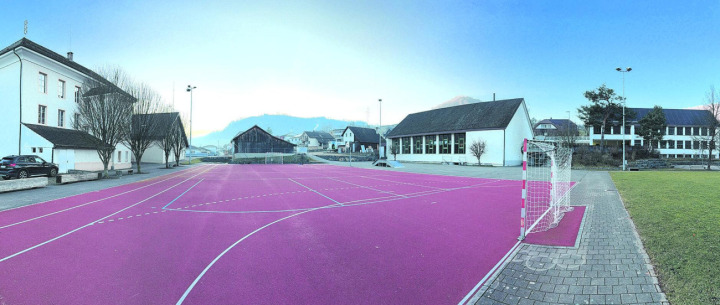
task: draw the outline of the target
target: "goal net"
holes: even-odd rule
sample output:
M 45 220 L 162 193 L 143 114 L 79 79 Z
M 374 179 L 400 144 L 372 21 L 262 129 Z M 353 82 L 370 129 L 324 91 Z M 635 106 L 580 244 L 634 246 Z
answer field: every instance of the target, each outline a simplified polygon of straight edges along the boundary
M 265 164 L 283 164 L 283 155 L 278 153 L 266 153 L 265 158 Z
M 523 146 L 523 181 L 521 221 L 521 233 L 520 240 L 524 239 L 527 234 L 544 231 L 556 227 L 565 213 L 572 210 L 569 204 L 569 192 L 572 185 L 571 177 L 572 150 L 557 143 L 530 140 L 525 140 Z

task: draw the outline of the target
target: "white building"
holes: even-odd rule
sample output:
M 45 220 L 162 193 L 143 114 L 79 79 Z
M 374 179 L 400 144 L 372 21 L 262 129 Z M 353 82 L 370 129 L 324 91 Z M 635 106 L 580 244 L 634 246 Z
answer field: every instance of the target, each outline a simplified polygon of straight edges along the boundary
M 478 163 L 469 148 L 473 142 L 481 140 L 486 142 L 486 148 L 480 163 L 499 166 L 516 166 L 522 163 L 522 146 L 524 138 L 533 139 L 533 130 L 524 100 L 523 98 L 475 103 L 443 108 L 411 114 L 398 124 L 388 135 L 388 158 L 393 158 L 392 147 L 398 147 L 397 160 L 415 162 Z
M 104 80 L 101 76 L 73 61 L 73 55 L 70 51 L 66 57 L 52 51 L 28 39 L 24 38 L 0 51 L 0 106 L 3 111 L 3 118 L 0 122 L 0 128 L 3 132 L 0 142 L 0 156 L 28 154 L 36 154 L 59 165 L 60 174 L 72 170 L 99 170 L 103 168 L 96 151 L 87 147 L 89 140 L 78 143 L 68 143 L 65 139 L 80 139 L 83 132 L 72 129 L 76 114 L 76 104 L 80 99 L 80 89 L 85 79 Z M 113 163 L 108 166 L 118 169 L 131 168 L 129 148 L 120 144 L 114 153 Z
M 710 139 L 706 121 L 713 118 L 708 110 L 685 109 L 663 109 L 667 126 L 664 131 L 663 140 L 655 144 L 655 148 L 663 158 L 707 158 L 708 146 Z M 640 127 L 639 121 L 650 112 L 653 108 L 627 108 L 629 113 L 635 113 L 635 118 L 627 121 L 625 128 L 625 135 L 623 135 L 620 121 L 606 126 L 605 145 L 611 147 L 621 147 L 624 137 L 626 146 L 645 146 L 645 140 L 636 133 Z M 599 145 L 601 141 L 600 126 L 591 126 L 589 129 L 590 145 Z M 712 153 L 717 159 L 718 155 L 717 150 Z
M 342 134 L 344 145 L 350 146 L 353 152 L 362 151 L 363 147 L 366 149 L 371 148 L 375 151 L 378 147 L 380 139 L 375 129 L 369 128 L 360 127 L 352 126 L 347 126 Z
M 300 141 L 306 146 L 310 149 L 320 149 L 327 148 L 335 139 L 330 133 L 322 131 L 305 131 L 300 137 Z
M 188 146 L 188 141 L 183 124 L 178 112 L 172 112 L 170 113 L 160 113 L 137 115 L 133 117 L 133 124 L 138 124 L 138 120 L 135 119 L 140 116 L 149 116 L 151 120 L 157 122 L 156 130 L 154 130 L 154 134 L 150 136 L 153 141 L 151 145 L 146 149 L 142 157 L 141 163 L 154 163 L 158 164 L 175 163 L 176 159 L 173 150 L 166 160 L 162 144 L 162 140 L 173 128 L 180 128 L 183 137 L 184 147 L 180 154 L 180 159 L 181 161 L 186 159 L 186 150 Z M 146 119 L 141 118 L 139 122 L 145 121 Z M 136 161 L 133 156 L 133 161 Z

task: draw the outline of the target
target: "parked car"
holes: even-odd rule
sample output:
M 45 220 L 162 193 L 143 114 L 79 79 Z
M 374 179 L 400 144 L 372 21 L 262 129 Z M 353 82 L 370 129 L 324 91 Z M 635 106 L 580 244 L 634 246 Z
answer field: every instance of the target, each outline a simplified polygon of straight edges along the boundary
M 57 175 L 58 171 L 58 165 L 56 164 L 47 162 L 39 156 L 33 155 L 14 155 L 10 156 L 4 157 L 0 161 L 0 176 L 4 179 L 9 179 L 13 177 L 20 179 L 27 178 L 32 176 L 45 175 L 49 177 L 53 177 Z

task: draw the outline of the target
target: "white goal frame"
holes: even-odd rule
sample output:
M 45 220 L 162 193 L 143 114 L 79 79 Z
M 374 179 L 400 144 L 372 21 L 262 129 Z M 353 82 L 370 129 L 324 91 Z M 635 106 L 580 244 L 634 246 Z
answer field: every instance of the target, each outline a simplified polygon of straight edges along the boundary
M 284 159 L 282 153 L 275 153 L 267 152 L 265 155 L 265 164 L 283 164 Z
M 531 140 L 525 139 L 523 143 L 523 169 L 521 213 L 521 230 L 519 240 L 523 240 L 529 233 L 545 231 L 557 226 L 566 212 L 572 211 L 572 207 L 569 205 L 570 197 L 572 161 L 572 148 L 563 147 L 560 143 Z

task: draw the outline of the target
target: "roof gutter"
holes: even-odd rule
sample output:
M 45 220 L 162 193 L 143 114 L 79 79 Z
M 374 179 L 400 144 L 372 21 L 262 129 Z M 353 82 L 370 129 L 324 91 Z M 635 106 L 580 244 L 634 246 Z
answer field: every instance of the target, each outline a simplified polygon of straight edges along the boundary
M 21 155 L 22 131 L 22 84 L 23 64 L 22 60 L 20 57 L 16 52 L 17 47 L 13 49 L 13 54 L 18 57 L 19 63 L 20 63 L 19 84 L 19 124 L 18 126 L 19 128 L 18 133 L 19 131 L 18 146 L 18 155 Z

